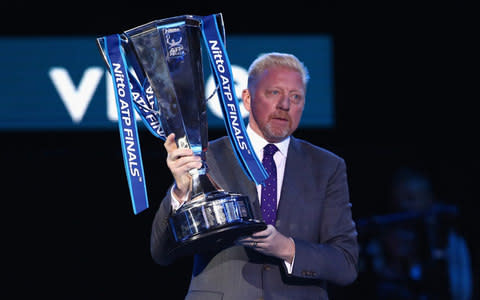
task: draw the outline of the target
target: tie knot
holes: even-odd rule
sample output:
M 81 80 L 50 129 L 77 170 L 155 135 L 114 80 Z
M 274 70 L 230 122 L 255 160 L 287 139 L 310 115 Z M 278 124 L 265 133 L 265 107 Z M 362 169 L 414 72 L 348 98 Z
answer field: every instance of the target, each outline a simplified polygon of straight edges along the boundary
M 267 144 L 264 148 L 264 156 L 268 155 L 269 156 L 273 156 L 276 151 L 278 151 L 278 148 L 273 144 Z

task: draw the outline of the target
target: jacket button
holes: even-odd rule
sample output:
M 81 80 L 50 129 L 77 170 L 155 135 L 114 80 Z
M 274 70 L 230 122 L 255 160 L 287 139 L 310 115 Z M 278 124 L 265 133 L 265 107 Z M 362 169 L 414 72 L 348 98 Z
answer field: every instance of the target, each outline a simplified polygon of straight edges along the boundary
M 316 275 L 316 273 L 312 271 L 303 271 L 300 273 L 304 276 L 311 277 Z
M 271 267 L 267 265 L 264 265 L 263 268 L 266 272 L 267 271 L 271 270 Z

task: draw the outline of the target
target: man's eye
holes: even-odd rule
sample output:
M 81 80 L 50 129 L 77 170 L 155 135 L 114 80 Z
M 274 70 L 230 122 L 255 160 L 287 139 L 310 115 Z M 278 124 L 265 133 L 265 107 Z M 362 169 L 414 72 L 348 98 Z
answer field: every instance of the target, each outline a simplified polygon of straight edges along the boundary
M 300 103 L 302 101 L 303 97 L 302 95 L 298 94 L 293 94 L 291 95 L 290 96 L 290 101 L 294 103 Z

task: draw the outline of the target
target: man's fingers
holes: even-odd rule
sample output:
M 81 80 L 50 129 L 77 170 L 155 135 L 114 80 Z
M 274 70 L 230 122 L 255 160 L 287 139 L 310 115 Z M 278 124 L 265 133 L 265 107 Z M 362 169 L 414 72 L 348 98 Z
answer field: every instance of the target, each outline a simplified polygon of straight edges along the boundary
M 256 232 L 252 234 L 252 237 L 257 238 L 265 238 L 271 235 L 275 229 L 275 227 L 274 226 L 269 224 L 268 226 L 267 224 L 267 228 L 261 231 Z
M 169 152 L 167 156 L 167 160 L 174 161 L 178 160 L 179 158 L 187 156 L 191 156 L 192 157 L 191 159 L 195 161 L 202 159 L 198 156 L 193 156 L 193 152 L 191 149 L 187 148 L 183 148 L 179 149 L 174 150 L 176 151 Z
M 167 162 L 173 162 L 184 156 L 190 156 L 194 153 L 191 149 L 187 148 L 178 148 L 175 141 L 175 133 L 170 133 L 172 134 L 168 135 L 166 140 L 164 144 L 165 149 L 166 149 L 168 154 L 167 157 Z
M 197 169 L 201 168 L 202 164 L 201 163 L 196 157 L 191 157 L 196 160 L 192 161 L 186 162 L 181 165 L 176 165 L 177 169 L 180 173 L 187 173 L 191 170 L 193 169 Z
M 164 144 L 164 146 L 167 152 L 170 153 L 177 149 L 177 146 L 175 140 L 175 135 L 174 133 L 170 133 L 172 134 L 168 135 Z

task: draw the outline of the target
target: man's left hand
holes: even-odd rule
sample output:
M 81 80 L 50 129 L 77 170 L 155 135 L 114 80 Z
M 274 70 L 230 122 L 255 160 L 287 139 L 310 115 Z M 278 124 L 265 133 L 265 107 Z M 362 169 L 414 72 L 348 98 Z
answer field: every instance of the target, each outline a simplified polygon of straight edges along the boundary
M 289 238 L 282 234 L 272 225 L 267 225 L 267 229 L 257 232 L 256 232 L 249 236 L 241 237 L 237 239 L 236 244 L 251 248 L 263 254 L 276 257 L 288 262 L 292 263 L 295 253 L 295 245 L 293 239 Z

